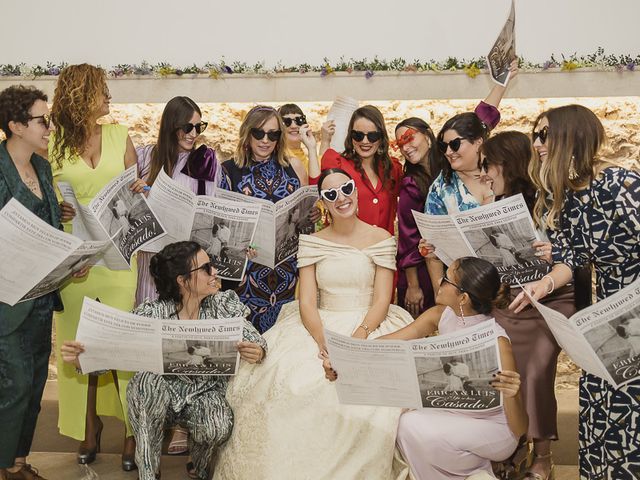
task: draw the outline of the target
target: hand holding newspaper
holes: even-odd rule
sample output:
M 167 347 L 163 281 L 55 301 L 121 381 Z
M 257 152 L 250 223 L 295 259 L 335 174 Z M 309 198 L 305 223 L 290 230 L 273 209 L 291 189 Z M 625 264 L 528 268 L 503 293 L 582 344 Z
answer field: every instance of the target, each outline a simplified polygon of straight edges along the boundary
M 488 383 L 501 368 L 495 321 L 491 320 L 458 332 L 412 341 L 380 340 L 359 340 L 325 330 L 325 336 L 332 366 L 337 373 L 336 390 L 341 403 L 412 408 L 437 408 L 480 411 L 489 410 L 502 405 L 502 395 Z
M 580 311 L 568 319 L 562 314 L 534 300 L 525 288 L 524 290 L 533 304 L 543 316 L 558 343 L 574 362 L 586 371 L 607 381 L 616 388 L 640 378 L 640 280 L 637 280 L 623 290 Z
M 244 318 L 205 320 L 174 320 L 145 317 L 121 311 L 85 297 L 80 317 L 76 340 L 84 345 L 85 352 L 80 355 L 79 360 L 83 374 L 101 370 L 147 371 L 160 374 L 213 375 L 234 375 L 237 371 L 239 359 L 237 343 L 242 340 Z
M 516 57 L 515 44 L 515 2 L 512 0 L 509 14 L 505 23 L 499 35 L 487 56 L 487 62 L 492 79 L 501 86 L 506 86 L 510 76 L 509 66 Z
M 11 305 L 41 296 L 57 289 L 74 273 L 89 265 L 95 264 L 110 244 L 108 241 L 97 242 L 91 241 L 84 242 L 80 239 L 55 228 L 42 220 L 26 208 L 17 199 L 11 199 L 0 211 L 0 266 L 0 301 Z
M 133 254 L 148 243 L 164 235 L 165 231 L 155 214 L 150 208 L 144 195 L 134 193 L 128 188 L 136 179 L 136 167 L 132 166 L 111 181 L 85 206 L 79 203 L 72 187 L 64 182 L 59 182 L 58 187 L 64 200 L 71 204 L 77 212 L 72 222 L 73 235 L 84 240 L 109 241 L 113 244 L 104 255 L 104 264 L 109 268 L 115 270 L 129 269 Z
M 486 260 L 495 265 L 503 282 L 512 285 L 538 280 L 550 271 L 550 264 L 536 256 L 532 243 L 540 239 L 522 194 L 518 194 L 490 204 L 449 216 L 441 215 L 427 215 L 416 211 L 412 212 L 421 236 L 436 247 L 434 252 L 446 265 L 450 265 L 456 259 L 466 256 L 475 256 Z

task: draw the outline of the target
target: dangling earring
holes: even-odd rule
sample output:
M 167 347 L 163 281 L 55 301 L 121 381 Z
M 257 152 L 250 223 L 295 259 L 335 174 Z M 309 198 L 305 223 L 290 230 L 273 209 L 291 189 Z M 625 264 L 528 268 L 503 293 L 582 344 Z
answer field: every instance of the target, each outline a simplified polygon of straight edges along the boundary
M 464 316 L 462 303 L 459 303 L 460 317 L 462 321 L 462 325 L 465 326 L 466 326 L 465 316 Z
M 574 180 L 579 177 L 578 176 L 575 166 L 575 155 L 572 155 L 569 164 L 569 172 L 568 170 L 569 178 L 570 180 Z
M 384 153 L 384 149 L 381 147 L 379 147 L 377 151 L 378 154 L 381 155 Z

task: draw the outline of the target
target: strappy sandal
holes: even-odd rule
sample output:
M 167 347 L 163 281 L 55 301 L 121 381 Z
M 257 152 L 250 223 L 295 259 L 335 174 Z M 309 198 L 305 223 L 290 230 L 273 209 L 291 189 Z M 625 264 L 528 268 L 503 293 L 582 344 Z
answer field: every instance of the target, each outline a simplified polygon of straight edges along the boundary
M 534 459 L 534 463 L 536 459 L 545 459 L 550 458 L 550 469 L 546 476 L 544 476 L 538 473 L 527 471 L 524 477 L 524 480 L 555 480 L 555 466 L 552 459 L 552 452 L 545 455 L 541 455 L 535 454 Z
M 188 430 L 178 427 L 177 427 L 172 430 L 172 437 L 167 450 L 168 455 L 179 455 L 188 452 Z
M 513 454 L 507 459 L 501 462 L 493 463 L 493 471 L 497 478 L 501 480 L 513 480 L 522 478 L 526 470 L 530 467 L 533 462 L 533 454 L 532 445 L 524 439 L 521 440 Z
M 193 480 L 200 480 L 200 478 L 197 473 L 194 465 L 193 461 L 190 461 L 186 463 L 186 469 L 188 477 Z

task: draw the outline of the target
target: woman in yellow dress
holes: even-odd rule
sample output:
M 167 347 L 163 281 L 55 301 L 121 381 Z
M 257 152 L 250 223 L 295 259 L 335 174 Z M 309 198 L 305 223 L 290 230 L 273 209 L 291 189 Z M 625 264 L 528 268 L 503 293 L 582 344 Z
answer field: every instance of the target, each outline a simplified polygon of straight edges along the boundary
M 109 113 L 110 96 L 104 70 L 87 64 L 67 66 L 60 74 L 53 98 L 52 115 L 57 131 L 50 136 L 49 159 L 52 164 L 54 181 L 70 183 L 80 204 L 87 205 L 106 184 L 136 162 L 136 154 L 126 126 L 110 124 L 99 125 L 96 120 Z M 64 363 L 58 354 L 59 431 L 63 434 L 81 441 L 78 451 L 78 463 L 85 464 L 93 462 L 99 449 L 102 423 L 98 415 L 116 416 L 125 422 L 126 430 L 122 461 L 122 469 L 135 470 L 134 454 L 135 444 L 127 418 L 125 391 L 132 373 L 115 371 L 99 376 L 88 376 L 77 373 L 73 367 Z M 130 271 L 112 271 L 103 266 L 94 266 L 86 277 L 72 280 L 61 291 L 64 310 L 55 314 L 57 353 L 64 340 L 75 340 L 83 298 L 86 296 L 124 311 L 133 309 L 137 272 L 136 265 L 133 261 Z M 67 221 L 65 230 L 71 232 L 70 220 L 76 214 L 70 204 L 62 202 L 62 219 Z M 143 181 L 135 181 L 131 188 L 136 191 L 142 191 Z

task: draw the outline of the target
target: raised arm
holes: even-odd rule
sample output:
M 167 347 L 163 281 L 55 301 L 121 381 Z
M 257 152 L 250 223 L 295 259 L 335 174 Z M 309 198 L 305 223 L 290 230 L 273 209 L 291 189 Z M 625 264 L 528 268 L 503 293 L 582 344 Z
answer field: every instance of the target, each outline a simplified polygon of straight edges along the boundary
M 437 328 L 441 317 L 446 307 L 439 305 L 430 308 L 424 312 L 410 324 L 395 332 L 380 337 L 377 339 L 387 339 L 410 340 L 423 338 L 432 334 Z
M 506 86 L 502 86 L 497 84 L 493 86 L 487 97 L 484 100 L 484 102 L 497 108 L 499 105 L 508 87 L 509 83 L 508 82 Z M 516 57 L 511 63 L 509 69 L 511 73 L 509 78 L 509 82 L 511 82 L 518 72 L 518 60 Z

